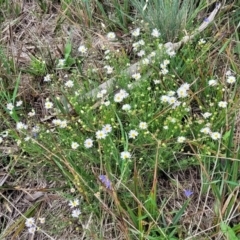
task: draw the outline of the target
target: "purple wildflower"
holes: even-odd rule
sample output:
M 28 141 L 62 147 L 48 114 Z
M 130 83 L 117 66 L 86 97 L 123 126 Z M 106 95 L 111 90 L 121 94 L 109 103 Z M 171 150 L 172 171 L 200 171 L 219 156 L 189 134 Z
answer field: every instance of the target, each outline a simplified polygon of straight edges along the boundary
M 190 190 L 184 190 L 184 193 L 187 198 L 188 198 L 194 193 Z
M 108 189 L 111 189 L 111 182 L 107 177 L 106 175 L 99 175 L 99 179 L 104 186 Z
M 38 137 L 38 133 L 34 132 L 33 131 L 32 135 L 35 139 L 36 138 Z
M 204 18 L 204 22 L 209 22 L 209 19 L 208 18 Z

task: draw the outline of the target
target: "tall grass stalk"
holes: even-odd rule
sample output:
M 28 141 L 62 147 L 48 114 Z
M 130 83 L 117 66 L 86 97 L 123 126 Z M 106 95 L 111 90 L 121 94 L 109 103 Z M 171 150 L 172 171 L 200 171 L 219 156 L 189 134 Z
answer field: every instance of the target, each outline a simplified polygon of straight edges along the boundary
M 97 0 L 96 3 L 98 7 L 99 16 L 103 21 L 107 23 L 108 27 L 108 29 L 112 29 L 112 30 L 116 28 L 123 30 L 127 33 L 129 23 L 133 19 L 131 11 L 131 1 L 127 0 L 122 1 L 118 0 L 109 1 L 109 0 L 104 2 L 100 1 Z

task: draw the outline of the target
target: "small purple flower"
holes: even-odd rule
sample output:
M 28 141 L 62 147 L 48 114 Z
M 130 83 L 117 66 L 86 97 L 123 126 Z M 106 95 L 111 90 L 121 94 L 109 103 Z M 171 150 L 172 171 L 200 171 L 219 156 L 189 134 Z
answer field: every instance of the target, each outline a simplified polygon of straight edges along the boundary
M 33 131 L 32 136 L 36 139 L 38 137 L 38 133 L 34 132 Z
M 204 22 L 209 22 L 209 19 L 208 18 L 204 18 Z
M 194 193 L 190 190 L 184 190 L 184 193 L 187 198 L 188 198 Z
M 107 177 L 106 175 L 99 175 L 99 179 L 104 186 L 108 189 L 111 189 L 111 182 Z

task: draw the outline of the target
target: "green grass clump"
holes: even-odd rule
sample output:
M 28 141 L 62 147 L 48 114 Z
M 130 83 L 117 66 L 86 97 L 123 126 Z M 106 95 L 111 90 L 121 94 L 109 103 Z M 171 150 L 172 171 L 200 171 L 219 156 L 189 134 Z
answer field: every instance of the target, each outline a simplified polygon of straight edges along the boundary
M 194 1 L 188 0 L 183 2 L 176 0 L 169 1 L 165 0 L 161 1 L 162 0 L 154 0 L 152 1 L 132 1 L 133 6 L 137 9 L 141 19 L 151 27 L 159 29 L 161 33 L 162 37 L 165 41 L 175 41 L 180 38 L 186 34 L 186 29 L 192 25 L 193 18 L 194 19 L 202 6 L 196 6 L 200 1 Z

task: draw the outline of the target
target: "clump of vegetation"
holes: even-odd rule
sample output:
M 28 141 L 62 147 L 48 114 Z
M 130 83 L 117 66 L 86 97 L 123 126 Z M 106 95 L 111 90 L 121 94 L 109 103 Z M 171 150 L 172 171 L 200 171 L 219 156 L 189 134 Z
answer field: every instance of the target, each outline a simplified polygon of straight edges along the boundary
M 238 211 L 239 177 L 239 161 L 237 127 L 239 95 L 238 91 L 239 77 L 239 61 L 233 56 L 238 46 L 230 41 L 220 47 L 219 31 L 213 38 L 212 31 L 201 33 L 183 46 L 178 52 L 164 44 L 181 38 L 182 29 L 193 30 L 188 24 L 205 6 L 202 0 L 198 9 L 193 1 L 185 1 L 181 4 L 177 1 L 131 1 L 101 3 L 97 1 L 62 1 L 55 34 L 64 34 L 66 22 L 76 22 L 76 28 L 71 26 L 63 48 L 57 47 L 57 52 L 44 48 L 32 55 L 24 65 L 18 64 L 2 51 L 1 89 L 1 116 L 2 120 L 0 142 L 4 160 L 2 166 L 10 177 L 8 184 L 3 182 L 1 196 L 8 208 L 18 210 L 12 222 L 4 218 L 1 237 L 15 236 L 20 238 L 29 233 L 39 239 L 44 236 L 50 239 L 59 239 L 59 231 L 67 240 L 79 236 L 94 239 L 188 239 L 202 238 L 237 239 L 239 235 Z M 28 194 L 24 198 L 29 204 L 22 209 L 13 203 L 14 199 L 8 191 L 18 190 Z M 46 0 L 36 6 L 43 17 L 57 5 Z M 45 203 L 50 198 L 54 202 L 61 199 L 51 212 Z M 76 31 L 85 25 L 85 29 L 81 31 L 81 39 L 76 43 Z M 238 31 L 230 31 L 228 39 L 238 39 Z M 8 77 L 15 74 L 14 87 L 9 86 Z M 220 15 L 215 21 L 219 26 L 226 27 Z M 165 24 L 157 19 L 159 14 L 166 18 Z M 98 26 L 102 26 L 101 33 L 92 33 Z M 229 21 L 235 22 L 235 18 L 226 12 Z M 237 5 L 226 5 L 231 9 L 238 9 Z M 138 67 L 126 69 L 138 61 Z M 33 91 L 26 92 L 30 85 Z M 113 16 L 106 21 L 108 15 Z M 96 41 L 96 35 L 101 39 Z M 43 183 L 39 184 L 38 177 Z M 12 180 L 18 178 L 17 183 Z
M 180 1 L 176 0 L 168 1 L 164 0 L 164 1 L 155 0 L 151 1 L 146 1 L 140 0 L 142 1 L 132 1 L 133 6 L 136 8 L 144 22 L 153 28 L 157 28 L 161 31 L 161 35 L 164 41 L 175 41 L 185 35 L 184 30 L 185 32 L 187 27 L 189 29 L 192 24 L 194 19 L 202 6 L 197 6 L 198 1 L 193 1 L 189 0 L 185 1 Z

